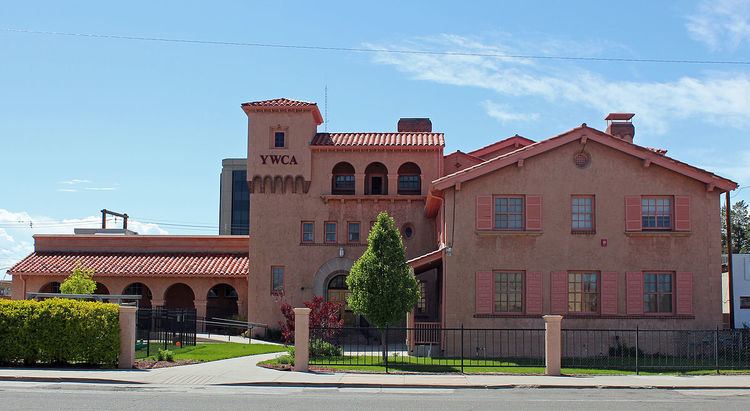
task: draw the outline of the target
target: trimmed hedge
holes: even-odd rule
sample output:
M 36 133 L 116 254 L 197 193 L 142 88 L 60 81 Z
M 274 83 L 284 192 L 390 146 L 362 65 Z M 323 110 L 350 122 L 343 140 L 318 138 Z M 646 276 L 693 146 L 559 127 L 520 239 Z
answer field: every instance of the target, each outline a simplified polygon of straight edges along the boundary
M 54 298 L 42 301 L 22 300 L 0 300 L 0 364 L 17 364 L 22 362 L 27 365 L 40 364 L 82 364 L 116 366 L 119 353 L 119 307 L 114 304 Z

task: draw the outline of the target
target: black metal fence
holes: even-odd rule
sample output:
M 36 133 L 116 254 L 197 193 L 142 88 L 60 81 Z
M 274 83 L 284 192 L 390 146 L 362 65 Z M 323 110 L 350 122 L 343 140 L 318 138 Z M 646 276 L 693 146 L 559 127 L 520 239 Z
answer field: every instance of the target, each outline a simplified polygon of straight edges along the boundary
M 310 365 L 322 368 L 347 369 L 372 369 L 381 368 L 386 371 L 443 372 L 501 372 L 504 367 L 527 367 L 529 373 L 542 372 L 545 365 L 545 329 L 511 329 L 445 328 L 431 326 L 427 328 L 389 328 L 382 331 L 367 327 L 310 328 Z M 627 330 L 567 329 L 562 331 L 562 368 L 605 370 L 618 370 L 632 372 L 680 372 L 704 370 L 728 371 L 735 370 L 750 370 L 750 330 L 641 330 L 636 328 Z
M 137 313 L 136 326 L 136 357 L 141 358 L 153 355 L 157 349 L 172 349 L 187 346 L 192 346 L 196 344 L 196 311 L 192 309 L 169 309 L 157 307 L 150 309 L 139 309 Z
M 451 328 L 388 328 L 382 331 L 367 327 L 344 327 L 340 328 L 310 328 L 310 364 L 319 367 L 333 366 L 340 368 L 379 367 L 387 371 L 462 372 L 468 369 L 498 369 L 504 367 L 544 367 L 544 329 L 497 329 Z
M 720 329 L 712 330 L 636 330 L 590 330 L 570 329 L 562 331 L 563 345 L 562 367 L 574 368 L 615 369 L 621 370 L 662 372 L 669 371 L 712 370 L 750 370 L 750 330 L 745 329 L 729 330 Z

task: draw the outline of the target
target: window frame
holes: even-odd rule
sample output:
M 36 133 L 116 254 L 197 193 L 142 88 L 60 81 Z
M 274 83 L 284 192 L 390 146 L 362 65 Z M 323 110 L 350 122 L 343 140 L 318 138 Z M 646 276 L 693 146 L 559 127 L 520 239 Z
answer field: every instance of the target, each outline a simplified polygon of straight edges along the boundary
M 271 295 L 275 295 L 282 294 L 285 289 L 285 266 L 281 265 L 272 265 L 271 268 L 271 279 L 270 277 L 271 282 L 270 287 L 271 291 Z M 281 286 L 278 290 L 274 288 L 275 282 L 275 270 L 280 268 L 281 272 Z
M 272 148 L 277 149 L 283 149 L 287 148 L 287 141 L 286 134 L 287 134 L 286 130 L 273 130 L 272 135 Z M 277 135 L 282 133 L 283 137 L 283 145 L 278 147 L 277 142 Z
M 641 231 L 674 231 L 675 223 L 675 199 L 673 195 L 641 195 Z M 658 227 L 658 218 L 664 215 L 656 214 L 644 214 L 643 203 L 644 200 L 658 200 L 660 199 L 668 199 L 670 203 L 669 207 L 670 211 L 669 217 L 670 221 L 669 227 Z M 644 223 L 644 217 L 654 217 L 655 221 L 656 227 L 647 227 Z
M 347 243 L 352 244 L 357 244 L 361 243 L 362 230 L 362 226 L 360 221 L 348 221 L 347 224 Z M 355 241 L 354 242 L 351 238 L 351 229 L 352 225 L 357 225 L 358 227 L 357 233 L 358 237 L 359 238 Z
M 596 270 L 571 270 L 567 272 L 567 288 L 566 293 L 567 297 L 566 301 L 567 307 L 567 313 L 574 315 L 600 315 L 602 303 L 601 298 L 601 272 Z M 586 292 L 585 290 L 583 276 L 581 279 L 581 292 L 575 290 L 571 291 L 571 275 L 585 275 L 588 274 L 596 274 L 596 293 Z M 581 310 L 579 311 L 572 310 L 570 306 L 570 299 L 571 293 L 581 294 Z M 588 310 L 584 310 L 584 307 L 587 294 L 596 294 L 596 309 L 592 311 Z
M 309 244 L 315 243 L 315 222 L 313 221 L 303 220 L 302 222 L 301 220 L 300 233 L 300 243 Z M 306 224 L 310 224 L 312 227 L 311 236 L 311 240 L 307 241 L 305 239 L 305 231 L 304 229 Z
M 421 175 L 417 174 L 399 174 L 397 180 L 397 194 L 402 195 L 420 195 L 422 187 L 421 186 Z M 402 178 L 416 178 L 416 187 L 410 188 L 402 188 Z
M 526 315 L 526 270 L 492 270 L 492 294 L 493 298 L 492 305 L 492 312 L 493 314 L 509 316 Z M 521 274 L 521 288 L 520 293 L 521 301 L 520 299 L 521 311 L 498 311 L 496 308 L 496 299 L 497 295 L 496 282 L 496 274 Z M 516 293 L 507 292 L 508 295 Z
M 336 221 L 325 221 L 324 224 L 324 243 L 329 244 L 338 244 L 338 226 Z M 328 237 L 328 231 L 327 229 L 329 224 L 332 224 L 334 227 L 334 240 L 329 242 Z
M 739 298 L 739 302 L 740 304 L 739 309 L 750 309 L 750 296 L 740 296 Z M 747 304 L 743 306 L 743 298 L 747 303 Z
M 676 273 L 672 271 L 666 271 L 658 270 L 648 271 L 642 271 L 643 294 L 642 294 L 643 314 L 649 316 L 668 316 L 675 315 L 676 311 Z M 670 293 L 658 292 L 658 286 L 659 282 L 658 275 L 670 275 L 670 287 L 671 291 Z M 667 312 L 658 311 L 659 307 L 658 300 L 658 296 L 671 293 L 670 304 L 671 311 Z M 647 292 L 646 287 L 646 275 L 657 275 L 656 282 L 657 291 L 653 292 Z M 646 295 L 656 295 L 657 301 L 656 303 L 657 311 L 646 311 Z
M 570 204 L 571 220 L 570 218 L 571 226 L 571 233 L 576 234 L 596 234 L 596 196 L 592 194 L 571 194 Z M 573 208 L 574 207 L 573 202 L 576 199 L 591 199 L 591 209 L 590 213 L 591 217 L 591 228 L 587 229 L 579 228 L 574 228 L 573 225 L 575 221 L 575 215 L 580 214 L 584 215 L 588 213 L 576 213 Z
M 427 304 L 427 282 L 424 280 L 418 280 L 418 285 L 420 293 L 420 297 L 416 305 L 416 311 L 420 314 L 426 314 L 428 305 Z
M 526 231 L 526 195 L 509 194 L 507 195 L 493 195 L 492 208 L 492 218 L 493 230 L 500 231 Z M 501 228 L 496 225 L 498 212 L 496 210 L 497 206 L 496 203 L 497 199 L 521 199 L 521 228 Z M 506 214 L 509 215 L 516 215 L 515 213 L 513 214 Z
M 353 174 L 332 174 L 332 195 L 354 195 L 356 191 L 356 176 Z M 338 181 L 337 181 L 339 177 L 351 178 L 351 188 L 341 188 L 337 185 Z

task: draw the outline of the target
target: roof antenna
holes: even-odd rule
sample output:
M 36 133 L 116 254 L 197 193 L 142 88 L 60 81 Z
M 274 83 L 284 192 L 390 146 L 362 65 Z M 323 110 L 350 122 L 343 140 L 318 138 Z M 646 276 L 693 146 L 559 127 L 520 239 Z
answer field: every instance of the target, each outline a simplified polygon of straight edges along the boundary
M 328 123 L 329 121 L 328 116 L 328 112 L 327 108 L 328 104 L 327 85 L 326 83 L 324 90 L 324 113 L 325 119 L 324 126 L 324 130 L 327 134 L 328 130 Z

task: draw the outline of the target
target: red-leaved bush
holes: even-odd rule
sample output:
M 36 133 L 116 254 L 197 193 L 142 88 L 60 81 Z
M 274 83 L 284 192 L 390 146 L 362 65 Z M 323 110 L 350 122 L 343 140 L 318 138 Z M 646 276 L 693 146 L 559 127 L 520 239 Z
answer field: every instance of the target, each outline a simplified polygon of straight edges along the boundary
M 326 337 L 330 338 L 340 331 L 343 326 L 343 322 L 339 314 L 343 304 L 339 302 L 326 301 L 321 297 L 315 297 L 310 301 L 304 302 L 305 307 L 310 308 L 310 327 L 322 329 L 322 334 Z M 282 300 L 280 307 L 284 320 L 279 323 L 284 341 L 289 344 L 294 341 L 295 327 L 295 321 L 294 308 L 288 303 Z

